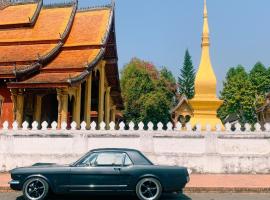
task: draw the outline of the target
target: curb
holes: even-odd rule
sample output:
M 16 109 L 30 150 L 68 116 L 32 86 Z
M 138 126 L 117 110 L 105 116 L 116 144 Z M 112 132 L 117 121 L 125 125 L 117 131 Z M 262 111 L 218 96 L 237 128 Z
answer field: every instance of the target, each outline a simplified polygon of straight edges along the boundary
M 0 193 L 9 192 L 15 191 L 13 190 L 8 186 L 0 186 Z
M 201 193 L 210 192 L 227 193 L 231 192 L 236 193 L 270 193 L 270 188 L 243 188 L 223 187 L 186 187 L 184 190 L 184 192 L 193 193 Z

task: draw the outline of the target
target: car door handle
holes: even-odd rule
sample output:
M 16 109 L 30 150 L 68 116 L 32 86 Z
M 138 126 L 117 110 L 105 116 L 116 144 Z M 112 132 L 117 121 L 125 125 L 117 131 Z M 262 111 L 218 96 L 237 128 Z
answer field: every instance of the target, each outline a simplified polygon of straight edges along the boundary
M 115 167 L 114 170 L 117 171 L 121 171 L 121 168 L 119 167 Z

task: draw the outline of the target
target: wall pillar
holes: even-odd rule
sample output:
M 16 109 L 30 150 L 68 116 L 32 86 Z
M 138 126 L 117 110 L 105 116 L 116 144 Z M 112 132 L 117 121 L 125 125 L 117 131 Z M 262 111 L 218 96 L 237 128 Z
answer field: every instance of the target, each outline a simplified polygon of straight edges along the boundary
M 90 74 L 86 81 L 85 93 L 85 97 L 84 102 L 85 102 L 84 107 L 85 105 L 84 110 L 84 119 L 87 125 L 87 128 L 90 128 L 91 118 L 91 98 L 92 82 L 92 73 L 90 73 Z
M 106 88 L 105 103 L 105 121 L 107 128 L 109 127 L 110 119 L 110 92 L 111 88 L 109 87 Z
M 24 103 L 24 98 L 23 91 L 21 89 L 18 91 L 17 100 L 16 115 L 16 120 L 18 124 L 18 127 L 22 127 L 23 119 Z
M 38 122 L 39 126 L 41 125 L 41 112 L 42 100 L 43 96 L 39 95 L 38 94 L 35 98 L 35 105 L 34 116 L 34 120 Z
M 104 90 L 105 84 L 105 64 L 106 64 L 105 62 L 101 62 L 101 64 L 99 66 L 100 77 L 99 82 L 99 97 L 98 114 L 98 126 L 103 120 L 104 122 L 104 92 L 105 88 Z
M 81 127 L 80 126 L 81 121 L 80 117 L 81 113 L 81 85 L 79 85 L 76 89 L 74 102 L 73 109 L 73 119 L 77 124 L 77 128 Z

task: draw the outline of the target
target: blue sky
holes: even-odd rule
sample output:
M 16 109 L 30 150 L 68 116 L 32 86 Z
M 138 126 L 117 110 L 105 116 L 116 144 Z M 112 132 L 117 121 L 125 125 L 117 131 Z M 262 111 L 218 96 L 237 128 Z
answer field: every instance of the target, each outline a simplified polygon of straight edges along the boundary
M 119 67 L 121 68 L 133 57 L 137 57 L 152 62 L 158 66 L 165 66 L 169 68 L 177 78 L 179 74 L 179 69 L 183 64 L 184 51 L 188 48 L 192 57 L 195 69 L 199 65 L 201 49 L 200 46 L 202 26 L 203 0 L 116 0 L 116 29 L 119 59 Z M 241 64 L 248 70 L 258 61 L 263 62 L 267 67 L 270 66 L 270 0 L 208 0 L 209 23 L 210 27 L 211 51 L 212 64 L 216 73 L 218 81 L 218 89 L 222 89 L 222 82 L 225 77 L 228 68 Z M 79 0 L 80 7 L 106 4 L 112 2 L 109 0 Z M 54 2 L 63 2 L 63 0 L 44 0 L 45 3 Z

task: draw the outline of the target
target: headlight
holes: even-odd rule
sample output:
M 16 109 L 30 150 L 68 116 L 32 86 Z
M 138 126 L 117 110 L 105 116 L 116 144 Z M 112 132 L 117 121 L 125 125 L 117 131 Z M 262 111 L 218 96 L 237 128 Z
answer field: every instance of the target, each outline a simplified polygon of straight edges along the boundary
M 190 177 L 188 176 L 185 178 L 187 179 L 187 183 L 189 183 L 190 179 Z
M 187 169 L 189 175 L 191 175 L 192 171 L 191 169 Z

